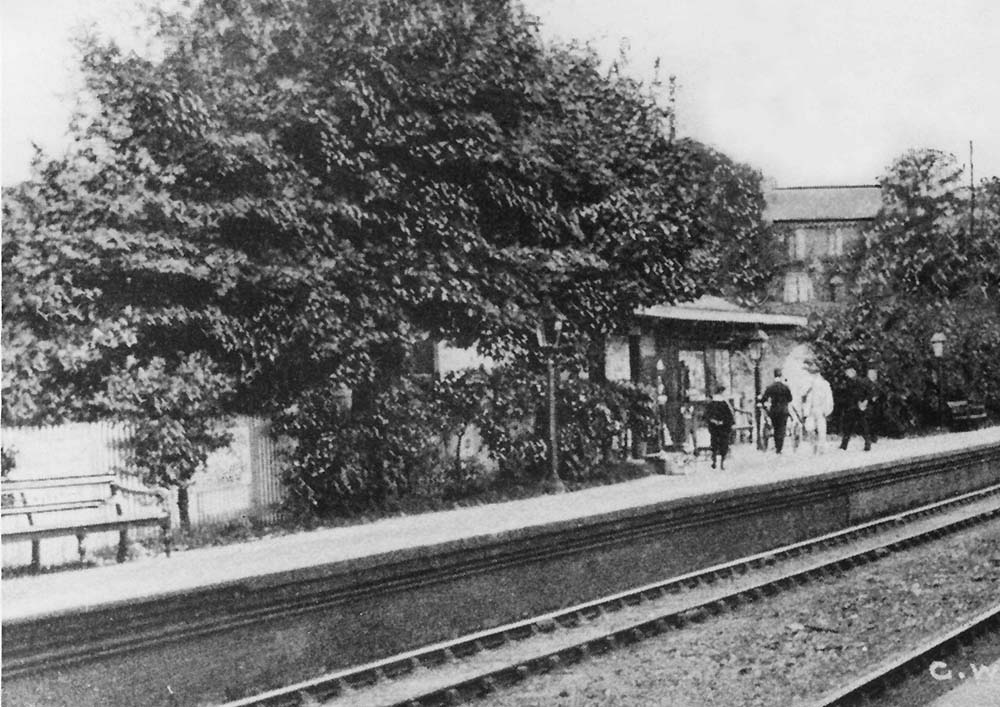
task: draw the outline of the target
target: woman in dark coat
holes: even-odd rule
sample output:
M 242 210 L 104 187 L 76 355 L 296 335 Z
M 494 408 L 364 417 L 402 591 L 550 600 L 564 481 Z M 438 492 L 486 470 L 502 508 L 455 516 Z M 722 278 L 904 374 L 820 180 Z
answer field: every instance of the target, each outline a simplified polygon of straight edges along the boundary
M 725 469 L 725 459 L 728 454 L 731 435 L 735 422 L 732 410 L 723 397 L 725 387 L 719 386 L 716 390 L 712 400 L 707 405 L 705 415 L 708 425 L 710 436 L 712 459 L 712 469 L 716 468 L 716 457 L 720 457 L 721 469 Z

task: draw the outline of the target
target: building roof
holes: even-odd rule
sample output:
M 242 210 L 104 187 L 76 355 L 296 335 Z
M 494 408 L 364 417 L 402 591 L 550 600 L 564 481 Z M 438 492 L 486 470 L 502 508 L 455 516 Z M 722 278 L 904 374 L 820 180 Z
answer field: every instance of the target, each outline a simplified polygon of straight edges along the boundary
M 675 305 L 656 305 L 635 310 L 637 315 L 668 320 L 751 325 L 768 328 L 788 328 L 801 327 L 807 324 L 807 317 L 791 315 L 772 314 L 750 311 L 719 297 L 705 296 L 692 302 Z
M 773 222 L 820 221 L 849 221 L 870 220 L 874 218 L 881 207 L 881 187 L 877 185 L 856 185 L 852 186 L 796 187 L 773 189 L 766 194 L 767 205 L 764 216 Z

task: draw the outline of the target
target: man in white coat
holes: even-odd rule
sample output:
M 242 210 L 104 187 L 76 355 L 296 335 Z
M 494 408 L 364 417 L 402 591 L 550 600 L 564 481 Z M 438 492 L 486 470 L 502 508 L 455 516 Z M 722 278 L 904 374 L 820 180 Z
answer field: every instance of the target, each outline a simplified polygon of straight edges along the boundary
M 830 385 L 813 363 L 810 367 L 812 375 L 802 399 L 802 408 L 805 419 L 805 427 L 807 434 L 814 434 L 813 453 L 825 452 L 827 432 L 827 417 L 833 413 L 834 405 L 833 393 Z

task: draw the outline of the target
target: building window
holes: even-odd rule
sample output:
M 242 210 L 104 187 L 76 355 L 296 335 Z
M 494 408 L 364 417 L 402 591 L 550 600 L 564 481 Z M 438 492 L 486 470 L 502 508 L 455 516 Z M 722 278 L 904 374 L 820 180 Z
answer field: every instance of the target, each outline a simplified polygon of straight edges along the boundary
M 784 302 L 789 303 L 808 302 L 813 300 L 813 292 L 812 281 L 807 273 L 796 272 L 786 274 L 784 285 Z
M 681 399 L 685 401 L 705 399 L 707 386 L 705 354 L 704 350 L 680 350 L 679 355 L 680 373 L 679 387 Z
M 829 245 L 828 254 L 831 256 L 838 257 L 843 255 L 844 241 L 844 235 L 842 229 L 838 228 L 829 234 Z
M 807 232 L 803 229 L 798 229 L 795 231 L 794 260 L 805 260 L 807 253 Z
M 721 384 L 728 392 L 727 397 L 733 395 L 731 391 L 733 380 L 730 356 L 729 351 L 724 349 L 707 349 L 706 356 L 707 373 L 706 378 L 706 392 L 710 397 Z
M 790 260 L 799 261 L 804 260 L 806 256 L 806 239 L 807 237 L 805 229 L 797 229 L 788 235 L 788 255 Z
M 829 281 L 829 293 L 831 302 L 837 302 L 841 295 L 844 282 L 843 278 L 838 275 L 834 275 Z

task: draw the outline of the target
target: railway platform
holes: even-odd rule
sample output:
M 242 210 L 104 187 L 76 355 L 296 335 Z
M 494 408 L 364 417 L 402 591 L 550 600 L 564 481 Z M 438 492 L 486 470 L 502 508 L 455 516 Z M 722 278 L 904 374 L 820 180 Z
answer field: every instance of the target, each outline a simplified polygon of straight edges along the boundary
M 204 587 L 335 563 L 380 557 L 418 548 L 454 543 L 481 536 L 499 537 L 522 529 L 604 515 L 626 509 L 767 484 L 780 483 L 943 451 L 957 450 L 984 442 L 1000 442 L 1000 426 L 972 432 L 918 438 L 881 440 L 866 453 L 856 438 L 848 451 L 839 450 L 832 436 L 825 452 L 816 456 L 805 446 L 779 455 L 738 444 L 725 470 L 711 469 L 707 458 L 693 458 L 667 475 L 654 475 L 622 483 L 567 493 L 388 519 L 358 525 L 317 530 L 223 546 L 177 552 L 171 557 L 156 556 L 125 563 L 60 573 L 20 577 L 3 582 L 3 608 L 4 622 L 186 592 Z
M 845 453 L 832 440 L 825 454 L 815 455 L 806 447 L 780 455 L 737 446 L 726 470 L 712 470 L 705 459 L 677 467 L 677 473 L 567 493 L 320 530 L 133 561 L 126 564 L 5 580 L 3 584 L 4 692 L 36 704 L 210 704 L 486 627 L 776 546 L 1000 481 L 1000 426 L 974 431 L 900 440 L 881 439 L 871 452 L 862 452 L 859 440 Z M 122 668 L 145 677 L 138 687 L 117 676 Z

